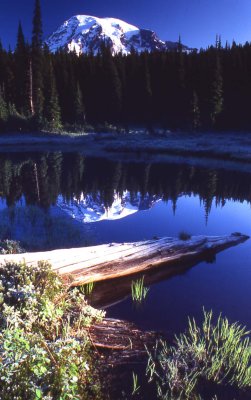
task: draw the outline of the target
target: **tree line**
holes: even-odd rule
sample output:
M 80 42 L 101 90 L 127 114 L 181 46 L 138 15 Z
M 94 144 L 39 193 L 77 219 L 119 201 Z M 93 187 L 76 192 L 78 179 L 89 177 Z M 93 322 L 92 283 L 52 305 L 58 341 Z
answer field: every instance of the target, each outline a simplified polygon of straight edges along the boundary
M 51 131 L 70 128 L 80 130 L 87 126 L 107 123 L 126 127 L 135 124 L 151 127 L 157 124 L 164 128 L 173 130 L 180 129 L 200 130 L 219 129 L 225 130 L 230 129 L 251 129 L 251 42 L 240 46 L 235 43 L 223 45 L 217 36 L 215 45 L 201 51 L 184 52 L 180 41 L 176 50 L 150 53 L 146 52 L 139 54 L 132 50 L 131 54 L 126 56 L 119 54 L 112 56 L 108 44 L 101 46 L 100 52 L 96 57 L 92 53 L 79 55 L 62 49 L 53 54 L 44 43 L 43 36 L 40 0 L 35 0 L 32 39 L 30 44 L 25 40 L 21 24 L 18 28 L 17 43 L 14 51 L 6 51 L 0 44 L 0 130 L 11 130 L 45 129 Z

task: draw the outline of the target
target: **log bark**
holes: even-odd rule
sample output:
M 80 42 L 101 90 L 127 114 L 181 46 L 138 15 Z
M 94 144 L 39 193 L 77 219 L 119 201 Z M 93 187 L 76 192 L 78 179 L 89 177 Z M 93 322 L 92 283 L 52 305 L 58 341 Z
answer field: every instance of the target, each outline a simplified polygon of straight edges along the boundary
M 25 260 L 28 265 L 35 265 L 39 261 L 44 260 L 49 262 L 54 270 L 73 286 L 83 285 L 92 282 L 97 282 L 130 276 L 148 271 L 153 270 L 162 265 L 166 268 L 173 266 L 175 264 L 183 264 L 194 259 L 200 255 L 209 253 L 214 254 L 220 251 L 243 242 L 250 237 L 240 234 L 234 234 L 227 236 L 194 236 L 187 240 L 180 240 L 176 238 L 165 238 L 153 240 L 130 243 L 124 243 L 120 244 L 114 243 L 97 246 L 81 248 L 56 250 L 47 252 L 29 253 L 14 255 L 0 255 L 0 265 L 10 261 L 19 262 Z
M 123 364 L 127 364 L 130 362 L 141 362 L 147 356 L 146 348 L 151 349 L 155 344 L 157 338 L 161 335 L 154 332 L 145 332 L 140 330 L 133 324 L 129 322 L 115 319 L 105 318 L 102 322 L 92 325 L 89 332 L 90 338 L 94 348 L 99 352 L 101 363 L 111 367 L 119 366 Z

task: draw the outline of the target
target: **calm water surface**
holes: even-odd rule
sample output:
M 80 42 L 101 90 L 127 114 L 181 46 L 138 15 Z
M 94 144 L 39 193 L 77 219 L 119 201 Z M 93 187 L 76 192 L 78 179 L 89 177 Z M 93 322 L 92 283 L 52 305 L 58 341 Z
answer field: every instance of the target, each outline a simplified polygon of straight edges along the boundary
M 86 159 L 82 154 L 65 154 L 59 153 L 49 153 L 0 155 L 0 237 L 18 239 L 30 250 L 47 249 L 113 242 L 135 241 L 165 236 L 176 236 L 183 230 L 191 234 L 222 235 L 238 231 L 251 236 L 251 179 L 248 173 L 201 168 L 184 165 L 132 163 L 116 163 L 99 159 Z M 106 308 L 108 316 L 132 321 L 142 328 L 164 331 L 169 335 L 183 331 L 187 325 L 187 316 L 194 316 L 199 322 L 202 317 L 202 308 L 213 309 L 215 314 L 223 313 L 232 321 L 239 321 L 251 329 L 251 240 L 243 244 L 224 251 L 209 262 L 203 262 L 166 277 L 164 273 L 146 278 L 151 287 L 148 296 L 143 306 L 135 309 L 129 296 L 130 282 L 121 284 L 121 289 L 114 282 L 98 287 L 94 303 Z M 115 294 L 105 296 L 109 292 Z

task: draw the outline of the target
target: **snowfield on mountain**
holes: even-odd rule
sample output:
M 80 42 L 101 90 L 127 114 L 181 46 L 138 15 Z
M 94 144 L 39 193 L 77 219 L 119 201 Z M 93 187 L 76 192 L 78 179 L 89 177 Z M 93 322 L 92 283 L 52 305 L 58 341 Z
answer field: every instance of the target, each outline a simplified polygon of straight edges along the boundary
M 97 55 L 101 49 L 103 44 L 109 46 L 113 55 L 120 53 L 127 55 L 133 50 L 139 53 L 146 51 L 156 51 L 171 50 L 177 48 L 178 42 L 164 41 L 160 40 L 155 32 L 147 29 L 142 29 L 116 18 L 100 18 L 93 16 L 81 15 L 77 15 L 64 22 L 47 40 L 46 42 L 49 47 L 50 51 L 54 52 L 60 49 L 65 49 L 69 51 L 75 51 L 77 54 L 90 53 Z M 188 51 L 192 50 L 182 44 L 183 51 Z

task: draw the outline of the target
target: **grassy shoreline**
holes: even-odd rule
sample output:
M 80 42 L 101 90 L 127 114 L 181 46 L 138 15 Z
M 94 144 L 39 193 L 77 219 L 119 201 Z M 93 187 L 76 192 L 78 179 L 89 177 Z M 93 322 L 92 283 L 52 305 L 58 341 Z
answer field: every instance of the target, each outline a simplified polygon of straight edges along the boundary
M 31 134 L 32 133 L 20 133 L 4 134 L 0 135 L 0 152 L 47 151 L 52 151 L 81 152 L 88 156 L 108 158 L 115 160 L 126 161 L 171 162 L 179 162 L 198 165 L 202 165 L 214 168 L 224 168 L 234 170 L 251 170 L 251 132 L 232 132 L 228 133 L 222 132 L 218 133 L 202 132 L 204 133 L 167 132 L 163 135 L 150 135 L 142 130 L 137 131 L 131 131 L 127 134 L 119 133 L 58 133 L 53 134 L 44 132 Z

